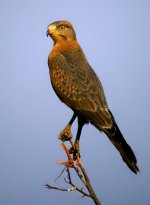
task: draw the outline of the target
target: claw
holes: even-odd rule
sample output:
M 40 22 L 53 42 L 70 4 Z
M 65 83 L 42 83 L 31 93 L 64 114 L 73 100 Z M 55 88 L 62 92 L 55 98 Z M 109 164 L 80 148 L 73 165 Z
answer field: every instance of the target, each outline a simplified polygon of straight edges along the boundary
M 67 141 L 68 141 L 72 138 L 71 129 L 71 125 L 67 125 L 65 129 L 60 133 L 58 139 L 59 139 L 64 142 Z
M 72 146 L 69 150 L 69 153 L 72 154 L 76 151 L 75 150 Z
M 81 154 L 80 156 L 80 151 L 79 144 L 77 143 L 75 143 L 73 148 L 72 146 L 69 151 L 71 155 L 72 153 L 73 155 L 73 160 L 75 161 L 79 155 L 80 158 Z

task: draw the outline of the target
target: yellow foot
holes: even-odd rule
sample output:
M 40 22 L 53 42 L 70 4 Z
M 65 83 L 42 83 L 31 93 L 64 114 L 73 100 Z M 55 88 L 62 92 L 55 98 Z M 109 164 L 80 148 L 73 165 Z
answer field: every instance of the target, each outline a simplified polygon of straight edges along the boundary
M 80 158 L 80 148 L 78 143 L 75 143 L 73 147 L 69 148 L 71 149 L 69 150 L 70 154 L 73 154 L 73 160 L 75 161 L 79 155 Z
M 58 139 L 62 140 L 63 142 L 68 141 L 72 138 L 71 129 L 71 125 L 67 125 L 65 129 L 60 133 Z

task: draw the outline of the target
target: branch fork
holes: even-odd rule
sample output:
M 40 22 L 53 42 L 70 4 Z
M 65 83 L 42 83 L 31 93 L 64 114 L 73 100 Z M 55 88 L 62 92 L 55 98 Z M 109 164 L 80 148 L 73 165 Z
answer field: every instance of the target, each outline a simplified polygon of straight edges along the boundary
M 57 178 L 56 180 L 61 177 L 64 171 L 68 172 L 67 173 L 67 180 L 65 177 L 64 179 L 66 183 L 70 185 L 70 188 L 61 188 L 49 185 L 50 184 L 46 184 L 47 189 L 56 190 L 69 192 L 73 191 L 77 191 L 82 194 L 83 197 L 86 197 L 84 196 L 91 198 L 95 204 L 96 205 L 101 205 L 101 204 L 94 191 L 90 183 L 90 181 L 83 165 L 81 159 L 77 154 L 77 156 L 76 163 L 73 159 L 70 153 L 69 149 L 65 144 L 62 140 L 61 146 L 65 152 L 67 156 L 68 160 L 56 162 L 59 164 L 64 166 L 64 168 L 61 173 Z M 74 169 L 78 177 L 82 182 L 84 186 L 85 186 L 87 191 L 85 192 L 83 189 L 83 188 L 84 187 L 80 188 L 72 182 L 71 173 L 70 174 L 70 169 Z M 72 147 L 74 147 L 74 145 L 72 139 L 69 140 L 69 141 Z

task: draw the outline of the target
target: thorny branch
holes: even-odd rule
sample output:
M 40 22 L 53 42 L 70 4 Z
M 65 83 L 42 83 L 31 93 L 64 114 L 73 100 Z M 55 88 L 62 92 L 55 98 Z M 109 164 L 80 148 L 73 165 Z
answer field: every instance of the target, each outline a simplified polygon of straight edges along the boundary
M 96 205 L 101 205 L 101 204 L 94 191 L 90 183 L 90 181 L 83 165 L 81 160 L 79 156 L 77 156 L 77 163 L 75 163 L 70 153 L 68 148 L 63 141 L 61 144 L 61 146 L 65 152 L 68 158 L 68 160 L 66 161 L 62 161 L 57 163 L 65 166 L 65 167 L 55 181 L 59 178 L 60 178 L 64 171 L 68 172 L 67 173 L 67 180 L 65 177 L 64 179 L 66 183 L 70 185 L 70 188 L 61 188 L 53 186 L 51 186 L 47 184 L 46 187 L 49 189 L 53 189 L 61 191 L 73 191 L 75 190 L 79 192 L 84 196 L 82 197 L 90 197 Z M 84 185 L 86 187 L 87 191 L 88 192 L 83 191 L 83 188 L 78 188 L 73 182 L 71 176 L 70 170 L 72 167 L 75 171 L 77 175 Z M 72 147 L 74 146 L 72 139 L 69 140 L 71 141 L 69 141 Z

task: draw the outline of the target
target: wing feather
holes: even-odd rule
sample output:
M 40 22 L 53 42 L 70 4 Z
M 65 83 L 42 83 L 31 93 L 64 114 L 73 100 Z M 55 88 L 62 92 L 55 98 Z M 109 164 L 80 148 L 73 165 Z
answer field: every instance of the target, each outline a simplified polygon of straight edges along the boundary
M 81 47 L 73 53 L 71 51 L 66 53 L 64 52 L 58 55 L 54 58 L 49 60 L 50 73 L 52 85 L 56 93 L 60 99 L 62 101 L 73 110 L 77 112 L 83 116 L 89 121 L 97 127 L 106 128 L 111 128 L 113 123 L 108 108 L 104 93 L 103 88 L 100 81 L 92 68 L 91 68 L 82 52 Z

